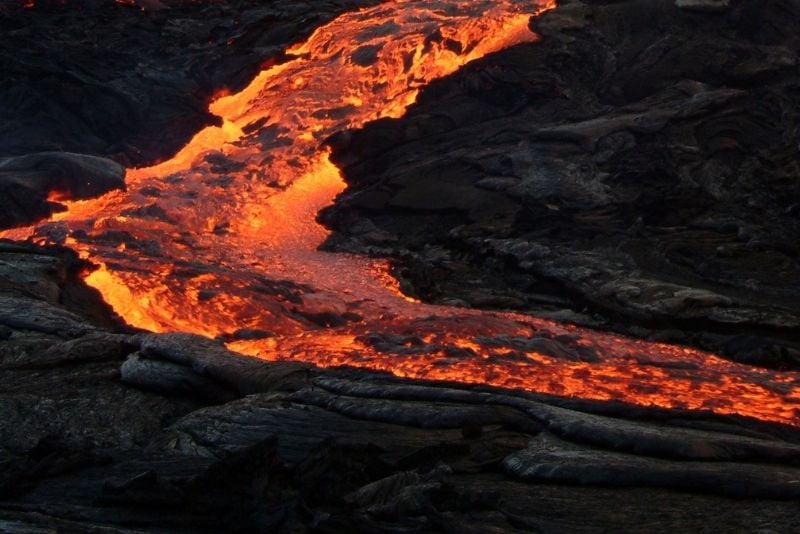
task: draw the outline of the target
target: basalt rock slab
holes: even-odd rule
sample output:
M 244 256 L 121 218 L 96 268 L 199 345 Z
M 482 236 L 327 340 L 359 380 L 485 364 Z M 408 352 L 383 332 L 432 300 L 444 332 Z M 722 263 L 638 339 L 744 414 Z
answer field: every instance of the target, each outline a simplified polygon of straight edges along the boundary
M 798 498 L 797 482 L 800 471 L 796 468 L 773 467 L 749 464 L 731 464 L 724 462 L 696 462 L 680 464 L 665 460 L 636 457 L 606 451 L 576 450 L 554 450 L 533 443 L 525 450 L 508 456 L 504 461 L 504 467 L 516 477 L 526 480 L 543 480 L 582 484 L 599 484 L 611 486 L 654 486 L 707 491 L 737 497 L 761 497 L 794 500 Z
M 26 242 L 16 242 L 0 239 L 0 296 L 3 300 L 5 309 L 4 316 L 9 325 L 41 332 L 68 331 L 87 331 L 101 328 L 110 330 L 121 329 L 124 324 L 95 289 L 87 286 L 83 281 L 82 276 L 95 267 L 83 260 L 72 250 L 60 247 L 42 247 Z
M 676 0 L 676 6 L 682 9 L 703 12 L 719 12 L 727 10 L 730 6 L 730 0 Z
M 232 352 L 220 342 L 196 335 L 188 334 L 143 334 L 137 337 L 141 350 L 139 358 L 181 366 L 187 370 L 201 376 L 205 376 L 222 386 L 237 392 L 241 395 L 272 390 L 295 389 L 305 384 L 310 365 L 292 362 L 278 362 L 268 363 Z M 133 376 L 122 377 L 136 383 L 137 379 Z
M 718 2 L 627 2 L 564 2 L 532 23 L 541 41 L 509 49 L 474 62 L 452 76 L 429 85 L 403 118 L 382 120 L 332 138 L 333 158 L 342 166 L 349 187 L 319 219 L 333 231 L 326 248 L 393 257 L 405 292 L 432 302 L 524 310 L 584 325 L 614 329 L 636 336 L 700 346 L 746 364 L 795 369 L 800 365 L 800 285 L 797 133 L 800 41 L 790 22 L 800 16 L 797 0 Z

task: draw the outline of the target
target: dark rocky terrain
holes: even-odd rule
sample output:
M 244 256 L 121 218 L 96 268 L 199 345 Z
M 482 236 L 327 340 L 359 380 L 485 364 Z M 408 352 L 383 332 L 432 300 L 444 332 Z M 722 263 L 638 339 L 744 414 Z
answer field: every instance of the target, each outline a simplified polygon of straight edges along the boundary
M 328 248 L 396 257 L 406 291 L 427 301 L 482 307 L 521 309 L 560 319 L 644 337 L 696 345 L 742 362 L 779 368 L 800 368 L 800 59 L 800 1 L 732 1 L 729 8 L 696 9 L 700 5 L 728 2 L 689 2 L 695 9 L 678 9 L 672 0 L 611 2 L 565 1 L 532 24 L 542 42 L 510 49 L 475 62 L 453 76 L 433 83 L 403 119 L 380 121 L 334 138 L 335 158 L 343 166 L 350 188 L 319 219 L 335 231 Z
M 192 335 L 138 333 L 122 324 L 81 277 L 91 267 L 64 248 L 0 241 L 0 532 L 596 532 L 600 531 L 789 532 L 796 527 L 800 485 L 800 433 L 797 429 L 737 418 L 553 398 L 487 388 L 407 381 L 358 370 L 322 370 L 301 364 L 264 362 L 232 354 L 217 342 Z M 568 2 L 535 23 L 543 41 L 494 55 L 429 88 L 406 119 L 380 122 L 332 140 L 352 187 L 323 218 L 337 230 L 330 246 L 398 257 L 407 288 L 428 299 L 537 310 L 565 319 L 730 350 L 729 356 L 775 366 L 796 366 L 797 306 L 797 127 L 797 2 L 732 2 L 729 10 L 681 11 L 670 2 Z M 56 7 L 0 12 L 3 29 L 16 25 L 35 45 L 64 49 L 70 35 L 83 30 L 88 43 L 104 35 L 128 55 L 173 78 L 162 86 L 129 77 L 128 62 L 68 60 L 48 64 L 56 79 L 83 68 L 75 87 L 92 95 L 96 80 L 114 80 L 124 99 L 160 93 L 180 100 L 151 109 L 135 120 L 111 120 L 118 137 L 85 118 L 104 114 L 106 100 L 90 97 L 67 135 L 51 131 L 72 107 L 56 90 L 48 121 L 17 114 L 19 136 L 0 137 L 0 154 L 16 158 L 0 164 L 0 214 L 24 184 L 44 203 L 51 189 L 80 196 L 119 186 L 117 164 L 161 158 L 207 119 L 203 106 L 217 81 L 240 85 L 266 55 L 353 2 L 240 2 L 142 11 L 100 2 L 86 5 L 116 22 L 88 29 L 78 13 Z M 48 63 L 50 55 L 16 51 L 13 40 L 1 42 L 2 57 L 21 73 L 0 82 L 3 92 Z M 235 52 L 208 44 L 208 32 L 239 10 L 254 24 L 229 27 L 256 41 Z M 178 91 L 200 83 L 177 64 L 216 74 L 201 93 Z M 16 214 L 12 225 L 43 216 L 40 204 Z M 68 176 L 86 176 L 69 165 L 85 165 L 97 172 L 89 186 Z M 4 130 L 17 110 L 10 99 L 0 99 Z M 172 26 L 186 30 L 184 46 L 170 48 Z M 166 135 L 162 126 L 178 113 L 184 126 Z M 149 49 L 120 46 L 130 39 Z
M 0 529 L 4 532 L 433 532 L 572 532 L 676 530 L 698 532 L 740 531 L 789 532 L 796 524 L 800 471 L 800 432 L 790 428 L 744 420 L 556 399 L 476 387 L 410 382 L 357 370 L 322 370 L 302 364 L 263 362 L 233 354 L 217 342 L 189 334 L 135 334 L 116 324 L 99 296 L 79 281 L 86 266 L 69 251 L 3 241 L 0 247 Z

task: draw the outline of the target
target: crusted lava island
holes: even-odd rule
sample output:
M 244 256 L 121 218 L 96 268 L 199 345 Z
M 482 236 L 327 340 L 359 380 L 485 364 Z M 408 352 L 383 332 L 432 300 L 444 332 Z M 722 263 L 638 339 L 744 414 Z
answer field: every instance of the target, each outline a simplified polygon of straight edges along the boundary
M 382 533 L 589 532 L 793 532 L 800 511 L 800 0 L 11 0 L 0 3 L 0 436 L 0 531 L 13 533 L 264 532 Z

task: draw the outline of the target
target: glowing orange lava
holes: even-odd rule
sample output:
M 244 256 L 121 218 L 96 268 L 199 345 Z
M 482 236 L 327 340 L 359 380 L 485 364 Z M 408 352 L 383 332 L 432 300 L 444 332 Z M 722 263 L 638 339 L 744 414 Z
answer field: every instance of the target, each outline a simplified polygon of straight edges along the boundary
M 130 324 L 155 331 L 185 331 L 226 338 L 231 349 L 270 360 L 302 360 L 322 366 L 348 365 L 387 371 L 400 376 L 490 384 L 564 396 L 635 403 L 639 405 L 710 410 L 799 426 L 800 380 L 797 373 L 778 373 L 739 365 L 693 349 L 640 341 L 510 313 L 493 313 L 421 304 L 402 296 L 384 261 L 316 251 L 327 232 L 315 222 L 315 215 L 345 187 L 339 171 L 330 161 L 322 142 L 332 134 L 383 117 L 400 117 L 425 84 L 493 51 L 536 39 L 528 28 L 530 18 L 556 4 L 545 0 L 397 0 L 339 17 L 287 51 L 294 59 L 264 70 L 243 92 L 219 98 L 210 109 L 222 119 L 222 126 L 204 129 L 175 158 L 153 167 L 128 172 L 128 192 L 115 192 L 97 200 L 67 203 L 70 209 L 34 231 L 46 235 L 49 225 L 65 226 L 69 231 L 68 245 L 101 266 L 87 278 Z M 6 231 L 8 237 L 25 238 L 32 230 Z M 580 348 L 582 356 L 558 348 Z

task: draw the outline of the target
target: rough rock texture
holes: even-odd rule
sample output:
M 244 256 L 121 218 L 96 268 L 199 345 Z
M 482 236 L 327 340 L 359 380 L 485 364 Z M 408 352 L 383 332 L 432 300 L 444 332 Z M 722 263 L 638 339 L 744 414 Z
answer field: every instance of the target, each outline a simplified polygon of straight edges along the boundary
M 483 307 L 522 309 L 586 325 L 616 329 L 634 335 L 698 345 L 742 362 L 773 367 L 800 368 L 800 147 L 800 38 L 792 21 L 800 20 L 800 1 L 731 1 L 728 9 L 696 11 L 685 2 L 632 0 L 615 2 L 565 1 L 533 23 L 542 41 L 491 55 L 428 87 L 404 119 L 380 121 L 333 138 L 334 157 L 344 168 L 349 188 L 319 219 L 335 231 L 327 247 L 398 258 L 397 272 L 408 292 L 429 301 Z
M 705 12 L 713 12 L 724 11 L 730 7 L 730 0 L 676 0 L 675 4 L 681 9 Z
M 218 532 L 480 532 L 715 531 L 790 531 L 796 524 L 800 462 L 800 434 L 797 429 L 705 414 L 660 411 L 437 383 L 416 383 L 358 370 L 322 370 L 303 364 L 266 362 L 229 353 L 219 342 L 193 335 L 136 333 L 122 328 L 92 290 L 80 284 L 79 275 L 87 266 L 70 251 L 2 241 L 0 245 L 0 528 L 5 532 Z

